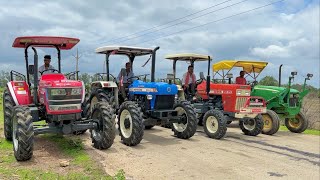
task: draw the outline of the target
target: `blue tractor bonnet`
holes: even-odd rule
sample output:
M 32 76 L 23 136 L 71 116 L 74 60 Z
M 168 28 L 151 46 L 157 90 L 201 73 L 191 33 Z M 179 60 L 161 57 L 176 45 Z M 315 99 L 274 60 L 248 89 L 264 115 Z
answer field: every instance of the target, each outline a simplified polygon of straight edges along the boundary
M 178 92 L 177 86 L 174 84 L 170 84 L 163 82 L 144 82 L 140 80 L 135 80 L 129 87 L 129 94 L 132 95 L 138 94 L 141 95 L 176 95 Z

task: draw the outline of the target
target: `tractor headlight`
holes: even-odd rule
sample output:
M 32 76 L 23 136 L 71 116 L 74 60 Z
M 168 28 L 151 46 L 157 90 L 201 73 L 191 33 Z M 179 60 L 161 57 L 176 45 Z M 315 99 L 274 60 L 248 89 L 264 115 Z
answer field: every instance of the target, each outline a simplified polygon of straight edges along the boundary
M 176 99 L 178 99 L 178 95 L 176 93 L 175 98 Z
M 56 89 L 51 89 L 51 92 L 50 92 L 52 96 L 61 95 L 66 95 L 66 90 L 65 89 L 61 89 L 55 88 Z
M 241 95 L 241 90 L 237 90 L 236 94 L 239 95 Z
M 147 95 L 147 99 L 150 100 L 152 99 L 152 95 Z
M 73 88 L 71 92 L 71 95 L 80 95 L 81 93 L 81 88 Z
M 249 90 L 248 92 L 247 90 L 245 93 L 246 96 L 249 96 L 250 94 Z

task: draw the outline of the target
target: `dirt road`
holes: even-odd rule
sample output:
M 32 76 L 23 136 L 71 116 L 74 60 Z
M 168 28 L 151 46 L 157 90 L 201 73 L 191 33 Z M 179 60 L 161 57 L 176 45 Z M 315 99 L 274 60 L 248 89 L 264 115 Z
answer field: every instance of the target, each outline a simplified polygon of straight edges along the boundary
M 89 145 L 91 141 L 87 141 L 88 147 L 88 151 L 95 156 L 97 160 L 101 162 L 108 174 L 114 174 L 117 170 L 122 169 L 125 171 L 127 177 L 134 179 L 280 179 L 314 179 L 318 180 L 320 176 L 320 137 L 311 135 L 295 134 L 288 132 L 278 132 L 275 136 L 260 135 L 256 137 L 251 137 L 243 135 L 240 129 L 232 123 L 228 130 L 226 137 L 222 140 L 215 140 L 207 138 L 203 132 L 202 127 L 199 127 L 197 133 L 190 140 L 183 140 L 173 137 L 172 130 L 159 127 L 149 130 L 145 130 L 144 140 L 138 146 L 132 147 L 128 147 L 122 144 L 118 135 L 111 149 L 104 151 L 96 150 Z

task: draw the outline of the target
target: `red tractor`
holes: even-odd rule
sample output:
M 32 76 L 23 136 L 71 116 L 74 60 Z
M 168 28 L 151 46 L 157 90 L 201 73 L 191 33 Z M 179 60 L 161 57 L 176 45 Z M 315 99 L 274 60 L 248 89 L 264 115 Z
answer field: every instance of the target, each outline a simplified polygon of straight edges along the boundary
M 32 157 L 33 153 L 34 136 L 40 134 L 48 133 L 63 134 L 77 134 L 85 131 L 89 129 L 94 147 L 98 149 L 106 149 L 112 146 L 115 136 L 115 118 L 114 111 L 111 106 L 106 103 L 102 102 L 97 103 L 93 109 L 91 116 L 86 119 L 81 118 L 81 105 L 84 101 L 85 93 L 84 83 L 81 81 L 68 79 L 61 72 L 61 50 L 71 50 L 80 40 L 75 38 L 44 36 L 28 36 L 26 37 L 17 37 L 13 43 L 13 48 L 24 48 L 26 67 L 26 76 L 15 71 L 11 71 L 11 79 L 6 88 L 3 94 L 4 126 L 4 132 L 6 140 L 13 141 L 14 157 L 19 161 L 24 161 L 28 160 Z M 38 56 L 36 47 L 47 48 L 55 48 L 58 53 L 58 69 L 48 69 L 38 73 Z M 34 53 L 34 62 L 28 60 L 28 50 L 30 47 Z M 39 121 L 46 121 L 45 125 L 33 125 Z M 52 71 L 44 74 L 44 71 Z
M 179 90 L 178 95 L 179 99 L 190 101 L 196 110 L 199 120 L 199 125 L 204 125 L 204 130 L 209 137 L 216 139 L 220 139 L 222 134 L 220 130 L 225 128 L 226 118 L 230 118 L 233 120 L 239 120 L 239 124 L 241 129 L 246 135 L 255 136 L 261 133 L 263 126 L 263 122 L 261 114 L 266 112 L 266 106 L 264 98 L 250 96 L 251 88 L 249 85 L 223 84 L 217 84 L 210 81 L 210 63 L 211 59 L 210 56 L 197 54 L 185 53 L 187 54 L 177 54 L 167 55 L 165 58 L 173 61 L 173 78 L 175 84 L 176 76 L 176 65 L 177 61 L 181 61 L 190 62 L 192 66 L 195 62 L 208 61 L 208 71 L 207 78 L 204 77 L 203 73 L 200 73 L 200 78 L 196 82 L 195 93 L 185 93 L 181 85 L 177 85 Z

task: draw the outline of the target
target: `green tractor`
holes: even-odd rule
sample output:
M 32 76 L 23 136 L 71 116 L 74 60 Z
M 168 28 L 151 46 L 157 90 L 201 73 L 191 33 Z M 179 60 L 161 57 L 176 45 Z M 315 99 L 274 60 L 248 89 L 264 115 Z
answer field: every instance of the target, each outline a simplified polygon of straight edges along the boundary
M 291 88 L 292 81 L 293 81 L 298 72 L 291 72 L 291 76 L 289 78 L 289 82 L 287 87 L 281 87 L 281 71 L 282 65 L 280 65 L 279 70 L 279 86 L 268 86 L 258 85 L 257 81 L 256 79 L 267 65 L 267 62 L 259 61 L 252 61 L 230 60 L 225 60 L 217 63 L 212 66 L 215 75 L 220 75 L 223 79 L 214 79 L 223 83 L 232 83 L 233 75 L 229 72 L 234 68 L 240 68 L 247 73 L 246 78 L 250 77 L 254 80 L 249 84 L 252 86 L 252 90 L 251 95 L 263 97 L 267 103 L 267 113 L 262 115 L 264 123 L 263 134 L 271 135 L 276 133 L 279 129 L 280 125 L 280 118 L 285 120 L 285 124 L 288 129 L 292 132 L 297 133 L 301 133 L 307 129 L 308 125 L 308 121 L 305 115 L 301 110 L 302 103 L 303 99 L 309 92 L 306 88 L 306 82 L 314 75 L 308 74 L 304 81 L 303 87 L 301 92 L 295 89 Z

